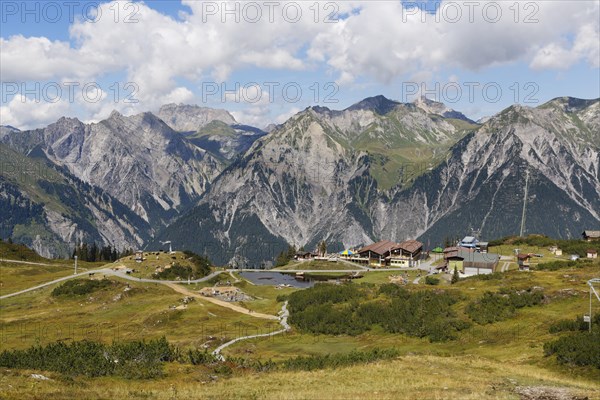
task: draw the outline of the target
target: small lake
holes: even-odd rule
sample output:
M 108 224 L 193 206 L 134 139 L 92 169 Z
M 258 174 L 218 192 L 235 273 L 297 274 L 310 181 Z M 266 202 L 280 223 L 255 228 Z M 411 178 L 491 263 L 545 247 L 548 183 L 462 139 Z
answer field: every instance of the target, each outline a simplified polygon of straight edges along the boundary
M 256 285 L 271 285 L 275 286 L 281 284 L 288 284 L 297 288 L 306 288 L 314 286 L 315 281 L 311 279 L 299 280 L 301 279 L 296 279 L 294 273 L 290 274 L 278 272 L 259 272 L 245 271 L 238 274 Z

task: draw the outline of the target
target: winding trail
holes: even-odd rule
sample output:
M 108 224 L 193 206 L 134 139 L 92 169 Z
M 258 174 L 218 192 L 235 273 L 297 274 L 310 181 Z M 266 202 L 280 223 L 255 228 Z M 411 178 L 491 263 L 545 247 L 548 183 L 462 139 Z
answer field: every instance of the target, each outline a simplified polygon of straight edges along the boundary
M 225 357 L 221 353 L 222 350 L 231 345 L 240 341 L 247 340 L 255 338 L 266 337 L 274 336 L 288 331 L 291 329 L 287 321 L 289 314 L 289 310 L 287 309 L 288 301 L 286 301 L 283 305 L 281 310 L 279 319 L 281 326 L 282 324 L 283 329 L 276 331 L 263 334 L 250 335 L 246 336 L 239 337 L 223 344 L 216 348 L 212 353 L 215 357 L 221 361 L 225 361 Z
M 55 280 L 16 292 L 0 296 L 0 300 L 37 290 L 51 285 L 75 278 L 91 274 L 102 274 L 116 276 L 131 281 L 138 282 L 162 284 L 184 295 L 200 299 L 232 310 L 243 314 L 262 319 L 277 320 L 278 316 L 256 312 L 228 302 L 213 298 L 200 295 L 200 294 L 187 289 L 179 284 L 186 283 L 188 281 L 169 281 L 140 278 L 136 278 L 120 271 L 115 271 L 110 268 L 102 268 L 104 269 L 92 270 L 56 279 Z M 226 273 L 226 271 L 216 271 L 202 278 L 190 281 L 190 283 L 193 283 L 206 281 L 221 273 Z
M 9 263 L 15 263 L 32 265 L 45 266 L 49 266 L 66 267 L 73 268 L 73 266 L 64 265 L 58 264 L 51 264 L 35 262 L 24 261 L 16 260 L 12 260 L 8 259 L 0 258 L 0 262 Z
M 101 274 L 110 275 L 137 282 L 166 284 L 171 283 L 186 284 L 188 281 L 178 281 L 158 280 L 142 278 L 137 278 L 120 271 L 116 271 L 111 268 L 101 268 L 103 269 L 90 270 L 76 274 L 63 277 L 32 287 L 12 293 L 0 296 L 0 300 L 22 294 L 49 286 L 61 282 L 71 279 L 90 274 Z M 189 281 L 190 283 L 194 283 L 205 282 L 222 273 L 226 273 L 228 271 L 216 271 L 204 277 Z
M 82 272 L 77 274 L 71 275 L 56 279 L 52 281 L 48 282 L 32 287 L 26 289 L 11 293 L 0 296 L 0 300 L 8 298 L 29 292 L 49 286 L 61 282 L 82 276 L 87 275 L 91 273 L 99 273 L 105 270 L 92 270 L 90 271 Z
M 205 277 L 189 281 L 175 280 L 160 280 L 144 278 L 137 278 L 127 274 L 121 270 L 114 270 L 114 264 L 110 267 L 105 267 L 100 269 L 90 270 L 76 274 L 60 278 L 26 289 L 0 296 L 0 300 L 23 294 L 32 291 L 46 287 L 61 282 L 89 274 L 101 274 L 110 275 L 137 282 L 167 284 L 175 284 L 198 283 L 207 281 L 222 273 L 232 274 L 234 272 L 283 272 L 290 273 L 307 272 L 305 273 L 317 272 L 336 273 L 343 272 L 350 273 L 399 271 L 422 270 L 427 270 L 430 264 L 424 263 L 419 267 L 413 268 L 366 268 L 359 265 L 357 269 L 349 270 L 284 270 L 272 269 L 268 270 L 254 269 L 232 269 L 215 271 Z M 4 262 L 11 262 L 25 264 L 48 266 L 56 266 L 52 264 L 39 263 L 11 260 L 1 260 Z M 257 313 L 250 313 L 248 309 L 248 315 L 254 315 Z M 203 300 L 209 298 L 202 296 Z M 276 318 L 272 315 L 270 319 Z M 212 299 L 218 304 L 216 299 Z

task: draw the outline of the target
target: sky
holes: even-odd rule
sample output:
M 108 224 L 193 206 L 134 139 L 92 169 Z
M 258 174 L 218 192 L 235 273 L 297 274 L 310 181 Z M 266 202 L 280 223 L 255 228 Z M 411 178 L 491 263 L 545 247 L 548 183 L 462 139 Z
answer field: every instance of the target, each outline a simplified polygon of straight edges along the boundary
M 238 122 L 263 128 L 271 123 L 280 123 L 306 107 L 319 105 L 341 110 L 367 97 L 381 94 L 396 101 L 409 102 L 421 95 L 442 102 L 476 120 L 494 114 L 515 103 L 536 107 L 555 97 L 600 98 L 600 0 L 502 1 L 320 1 L 127 1 L 95 2 L 83 1 L 1 1 L 0 8 L 0 124 L 25 129 L 44 127 L 63 116 L 76 117 L 87 123 L 106 119 L 114 109 L 126 115 L 157 110 L 166 103 L 183 103 L 230 110 Z

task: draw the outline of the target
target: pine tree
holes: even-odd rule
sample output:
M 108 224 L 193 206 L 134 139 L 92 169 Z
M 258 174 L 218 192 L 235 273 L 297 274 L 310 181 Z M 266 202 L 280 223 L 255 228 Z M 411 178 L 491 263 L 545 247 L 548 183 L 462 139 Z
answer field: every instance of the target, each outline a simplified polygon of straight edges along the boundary
M 454 270 L 453 275 L 451 279 L 451 284 L 453 284 L 459 281 L 459 275 L 458 270 L 455 266 Z
M 325 255 L 327 252 L 327 245 L 325 240 L 323 240 L 319 243 L 318 248 L 318 250 L 321 256 L 325 256 Z

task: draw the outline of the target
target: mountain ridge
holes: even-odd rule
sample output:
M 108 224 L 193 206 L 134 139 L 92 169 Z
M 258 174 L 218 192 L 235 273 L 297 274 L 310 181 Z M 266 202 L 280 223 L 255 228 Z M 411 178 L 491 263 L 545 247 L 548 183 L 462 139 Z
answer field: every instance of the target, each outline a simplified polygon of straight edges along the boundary
M 373 175 L 373 158 L 365 151 L 348 150 L 342 143 L 343 136 L 329 124 L 328 118 L 339 118 L 343 113 L 311 108 L 297 114 L 267 137 L 256 142 L 239 163 L 232 166 L 217 178 L 198 206 L 187 215 L 200 225 L 211 227 L 210 236 L 216 238 L 210 246 L 222 249 L 222 254 L 243 254 L 252 238 L 248 236 L 231 238 L 229 233 L 242 230 L 244 218 L 257 218 L 261 225 L 253 228 L 265 235 L 279 238 L 278 249 L 288 244 L 310 248 L 323 238 L 337 250 L 384 238 L 397 241 L 417 237 L 426 242 L 443 243 L 444 238 L 457 230 L 467 233 L 478 230 L 485 237 L 496 237 L 518 233 L 523 202 L 528 205 L 526 232 L 550 233 L 557 237 L 574 236 L 586 220 L 595 225 L 599 223 L 600 191 L 598 168 L 599 152 L 575 145 L 580 138 L 587 138 L 597 122 L 597 116 L 588 109 L 598 103 L 593 100 L 576 110 L 572 108 L 559 114 L 547 111 L 545 104 L 534 108 L 518 106 L 508 107 L 458 140 L 437 166 L 426 167 L 409 184 L 382 189 Z M 171 237 L 185 225 L 185 215 L 163 232 Z M 528 198 L 524 199 L 525 175 L 530 175 Z M 547 212 L 553 213 L 555 219 L 548 219 Z M 575 117 L 582 122 L 579 126 L 573 121 Z M 564 212 L 574 215 L 573 222 Z M 316 171 L 320 165 L 329 169 Z M 362 108 L 351 112 L 364 113 Z
M 172 123 L 180 127 L 202 125 L 189 132 L 176 130 L 160 117 L 149 111 L 126 117 L 115 111 L 107 119 L 91 124 L 64 117 L 42 129 L 22 131 L 2 127 L 0 141 L 26 157 L 42 157 L 82 182 L 102 189 L 144 222 L 133 244 L 152 247 L 162 240 L 177 240 L 181 246 L 212 256 L 218 263 L 254 263 L 262 266 L 289 244 L 310 248 L 322 239 L 339 249 L 385 238 L 398 241 L 417 237 L 426 242 L 441 243 L 451 229 L 491 236 L 517 233 L 524 202 L 528 207 L 525 232 L 548 233 L 559 237 L 575 235 L 585 221 L 597 224 L 600 219 L 600 153 L 596 144 L 600 142 L 599 100 L 559 97 L 534 108 L 513 104 L 479 125 L 441 103 L 421 97 L 412 103 L 402 103 L 374 95 L 340 111 L 318 106 L 306 108 L 267 132 L 238 124 L 231 115 L 197 106 L 165 105 L 171 116 L 178 110 L 184 110 Z M 524 183 L 527 175 L 530 195 L 524 200 Z M 104 218 L 101 224 L 106 227 L 116 222 Z M 552 220 L 540 210 L 552 213 Z

